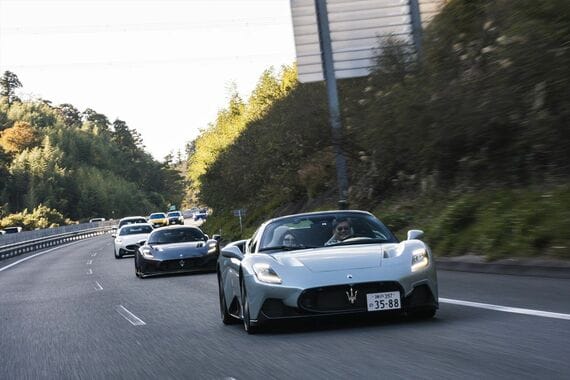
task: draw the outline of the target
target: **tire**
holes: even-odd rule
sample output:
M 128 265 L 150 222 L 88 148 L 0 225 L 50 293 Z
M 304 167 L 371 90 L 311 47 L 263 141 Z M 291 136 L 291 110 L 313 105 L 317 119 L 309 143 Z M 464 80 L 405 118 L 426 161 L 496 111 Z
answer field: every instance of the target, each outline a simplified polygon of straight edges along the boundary
M 225 298 L 221 276 L 218 276 L 219 298 L 220 314 L 223 324 L 227 325 L 236 323 L 236 319 L 232 316 L 229 314 Z
M 412 319 L 421 320 L 425 320 L 433 318 L 435 316 L 437 309 L 434 307 L 430 307 L 428 308 L 424 308 L 415 310 L 410 312 L 409 314 Z
M 115 259 L 121 259 L 122 256 L 120 254 L 119 255 L 115 249 L 114 252 Z
M 136 252 L 135 255 L 134 261 L 135 269 L 135 273 L 138 278 L 143 279 L 145 276 L 145 274 L 140 270 L 138 262 Z
M 259 326 L 252 323 L 250 318 L 249 309 L 249 303 L 245 286 L 242 282 L 242 319 L 245 331 L 249 334 L 256 334 L 259 330 Z

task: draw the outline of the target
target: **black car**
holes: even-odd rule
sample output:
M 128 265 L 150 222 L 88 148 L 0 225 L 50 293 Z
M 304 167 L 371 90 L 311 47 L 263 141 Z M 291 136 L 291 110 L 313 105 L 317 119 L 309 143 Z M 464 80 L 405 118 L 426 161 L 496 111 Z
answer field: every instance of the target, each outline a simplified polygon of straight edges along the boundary
M 148 237 L 146 242 L 142 242 L 135 254 L 135 274 L 141 278 L 151 275 L 174 273 L 208 271 L 215 271 L 220 249 L 217 234 L 212 240 L 198 228 L 189 226 L 167 226 L 153 231 Z
M 167 213 L 167 220 L 169 225 L 176 224 L 184 225 L 184 217 L 180 211 L 172 211 Z

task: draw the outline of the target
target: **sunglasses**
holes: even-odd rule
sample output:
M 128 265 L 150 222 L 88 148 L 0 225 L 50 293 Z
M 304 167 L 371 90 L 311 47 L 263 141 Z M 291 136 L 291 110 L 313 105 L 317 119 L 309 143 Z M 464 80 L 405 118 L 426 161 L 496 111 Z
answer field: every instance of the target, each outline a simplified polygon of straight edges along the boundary
M 283 239 L 283 241 L 293 241 L 296 239 L 292 238 L 287 238 Z
M 349 231 L 350 229 L 350 227 L 337 227 L 336 230 L 340 232 L 343 231 Z

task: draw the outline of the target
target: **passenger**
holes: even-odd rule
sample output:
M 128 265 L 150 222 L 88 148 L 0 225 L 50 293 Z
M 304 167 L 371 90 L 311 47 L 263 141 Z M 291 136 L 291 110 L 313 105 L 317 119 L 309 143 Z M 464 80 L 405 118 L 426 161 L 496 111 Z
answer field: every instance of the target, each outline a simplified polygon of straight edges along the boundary
M 353 235 L 352 228 L 349 218 L 340 218 L 334 221 L 333 235 L 324 245 L 326 246 L 336 244 L 341 242 L 345 240 Z
M 289 232 L 284 235 L 282 245 L 285 247 L 295 247 L 297 246 L 297 242 L 295 236 L 290 232 Z

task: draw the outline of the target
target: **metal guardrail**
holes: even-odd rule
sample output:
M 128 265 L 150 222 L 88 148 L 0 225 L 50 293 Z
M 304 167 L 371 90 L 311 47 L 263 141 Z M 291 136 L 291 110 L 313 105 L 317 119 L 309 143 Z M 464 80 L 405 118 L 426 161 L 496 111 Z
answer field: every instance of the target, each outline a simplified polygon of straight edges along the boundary
M 30 236 L 19 236 L 19 241 L 8 244 L 4 244 L 4 239 L 0 239 L 0 261 L 6 259 L 14 257 L 23 254 L 50 247 L 107 233 L 112 228 L 111 224 L 95 227 L 92 226 L 100 223 L 89 223 L 89 229 L 84 224 L 82 229 L 75 229 L 74 231 L 61 233 L 61 231 L 56 229 L 50 229 L 52 233 L 42 232 L 40 237 L 30 239 Z M 23 235 L 23 232 L 13 235 Z M 36 231 L 27 231 L 30 232 L 38 232 Z

